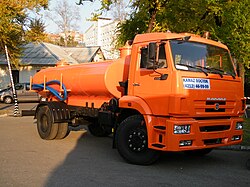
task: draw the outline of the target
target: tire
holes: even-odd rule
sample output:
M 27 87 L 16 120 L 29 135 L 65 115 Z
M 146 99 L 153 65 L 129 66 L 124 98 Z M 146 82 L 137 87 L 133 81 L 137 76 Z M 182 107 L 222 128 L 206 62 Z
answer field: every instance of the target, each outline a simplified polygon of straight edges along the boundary
M 151 149 L 149 149 L 147 144 L 148 140 L 147 132 L 145 122 L 142 116 L 140 115 L 134 115 L 127 118 L 123 121 L 121 123 L 118 127 L 115 136 L 116 146 L 120 155 L 128 162 L 133 164 L 144 165 L 148 165 L 154 163 L 159 157 L 159 152 L 155 150 Z
M 189 156 L 196 156 L 201 157 L 206 155 L 210 153 L 213 149 L 211 148 L 207 148 L 205 149 L 193 150 L 189 151 L 185 151 L 183 152 Z
M 111 134 L 112 133 L 110 130 L 110 132 L 106 130 L 103 126 L 101 126 L 97 119 L 94 119 L 93 123 L 89 124 L 88 127 L 89 132 L 94 136 L 99 137 L 105 137 Z
M 9 96 L 6 96 L 4 99 L 4 103 L 7 104 L 11 104 L 13 102 L 13 98 Z
M 51 112 L 48 106 L 42 106 L 38 109 L 37 116 L 37 129 L 39 134 L 42 139 L 50 140 L 55 139 L 58 133 L 58 123 L 53 123 L 53 120 Z
M 69 135 L 70 131 L 68 127 L 68 123 L 58 123 L 58 131 L 56 136 L 55 139 L 63 139 L 67 137 Z

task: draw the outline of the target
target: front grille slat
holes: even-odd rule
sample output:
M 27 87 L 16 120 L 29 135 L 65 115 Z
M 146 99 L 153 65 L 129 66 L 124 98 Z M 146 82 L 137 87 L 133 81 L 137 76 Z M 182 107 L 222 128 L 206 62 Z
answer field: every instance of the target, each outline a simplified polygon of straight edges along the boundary
M 216 109 L 212 108 L 208 108 L 204 110 L 206 111 L 204 112 L 225 112 L 225 108 Z
M 214 139 L 210 139 L 204 140 L 204 144 L 207 145 L 221 144 L 222 142 L 222 138 L 218 138 Z
M 226 101 L 206 101 L 206 105 L 215 105 L 217 103 L 220 105 L 226 105 Z
M 221 131 L 225 131 L 230 129 L 230 125 L 218 125 L 216 126 L 204 126 L 200 127 L 200 132 L 210 132 Z
M 236 101 L 230 100 L 225 101 L 215 100 L 196 100 L 195 102 L 194 100 L 195 113 L 198 115 L 207 114 L 212 115 L 212 113 L 218 113 L 218 115 L 225 114 L 225 113 L 230 114 L 234 113 L 234 109 L 236 104 Z

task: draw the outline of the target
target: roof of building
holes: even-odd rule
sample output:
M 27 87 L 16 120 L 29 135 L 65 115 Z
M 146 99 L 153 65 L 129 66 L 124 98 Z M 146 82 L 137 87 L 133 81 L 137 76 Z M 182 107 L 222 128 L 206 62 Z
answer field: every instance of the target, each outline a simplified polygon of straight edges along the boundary
M 89 62 L 93 61 L 94 57 L 95 56 L 98 51 L 99 53 L 100 47 L 96 46 L 94 47 L 87 47 L 81 48 L 83 47 L 79 48 L 81 47 L 78 48 L 74 47 L 67 47 L 63 49 L 71 56 L 69 57 L 71 57 L 75 59 L 80 63 Z
M 94 47 L 80 48 L 74 47 L 66 48 L 55 45 L 48 43 L 42 42 L 40 43 L 30 43 L 25 45 L 24 48 L 23 55 L 21 58 L 21 64 L 24 65 L 52 65 L 52 66 L 56 65 L 58 61 L 63 60 L 64 60 L 70 64 L 77 64 L 79 63 L 92 61 L 94 55 L 99 51 L 100 47 Z M 7 64 L 7 61 L 4 53 L 0 56 L 0 65 L 3 64 Z

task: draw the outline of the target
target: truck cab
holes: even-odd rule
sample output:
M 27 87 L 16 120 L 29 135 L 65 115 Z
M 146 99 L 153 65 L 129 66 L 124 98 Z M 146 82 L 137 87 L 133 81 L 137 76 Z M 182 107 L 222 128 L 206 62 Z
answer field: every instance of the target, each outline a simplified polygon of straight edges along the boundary
M 191 34 L 153 33 L 150 34 L 138 35 L 133 42 L 129 75 L 128 94 L 119 100 L 121 107 L 131 108 L 136 107 L 144 117 L 147 124 L 148 136 L 148 147 L 155 149 L 169 151 L 180 151 L 200 149 L 207 149 L 225 145 L 229 145 L 239 143 L 242 139 L 242 120 L 241 116 L 244 112 L 245 104 L 242 85 L 241 78 L 237 76 L 228 48 L 223 44 Z M 132 102 L 134 97 L 135 103 Z

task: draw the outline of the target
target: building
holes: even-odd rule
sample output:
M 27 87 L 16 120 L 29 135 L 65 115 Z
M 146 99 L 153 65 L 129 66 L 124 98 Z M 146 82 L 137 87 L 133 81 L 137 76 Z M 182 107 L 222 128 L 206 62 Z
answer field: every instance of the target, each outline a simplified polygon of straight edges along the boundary
M 78 31 L 68 31 L 66 34 L 68 38 L 69 36 L 72 37 L 73 41 L 77 42 L 79 44 L 83 44 L 84 42 L 84 35 L 82 34 Z M 59 33 L 59 36 L 65 39 L 66 38 L 65 33 L 61 33 L 63 32 Z
M 104 56 L 100 47 L 96 47 L 94 46 L 92 47 L 81 47 L 83 48 L 77 47 L 69 47 L 63 48 L 69 55 L 71 57 L 74 59 L 79 63 L 92 62 L 96 62 L 103 61 L 105 60 Z
M 67 36 L 70 36 L 73 40 L 75 42 L 79 44 L 77 45 L 84 45 L 84 35 L 82 34 L 78 31 L 68 31 L 67 34 Z M 65 40 L 65 35 L 64 33 L 54 34 L 48 33 L 47 36 L 48 40 L 54 43 L 60 43 L 61 38 L 64 38 Z
M 115 48 L 115 44 L 117 33 L 116 29 L 119 22 L 120 21 L 115 21 L 108 18 L 98 18 L 98 20 L 93 22 L 93 23 L 85 33 L 85 45 L 88 46 L 100 46 L 103 53 L 106 59 L 112 59 L 117 58 L 119 57 L 119 53 Z
M 13 77 L 14 83 L 24 83 L 30 81 L 30 76 L 33 76 L 37 72 L 44 68 L 52 67 L 56 66 L 59 61 L 65 61 L 69 64 L 76 64 L 88 62 L 96 62 L 104 60 L 104 56 L 101 51 L 100 47 L 78 47 L 80 48 L 74 47 L 68 48 L 62 47 L 48 43 L 43 42 L 41 43 L 30 43 L 24 46 L 23 54 L 21 58 L 19 67 L 12 70 Z M 0 57 L 0 89 L 5 87 L 10 84 L 10 81 L 8 69 L 7 62 L 5 54 L 1 54 Z

